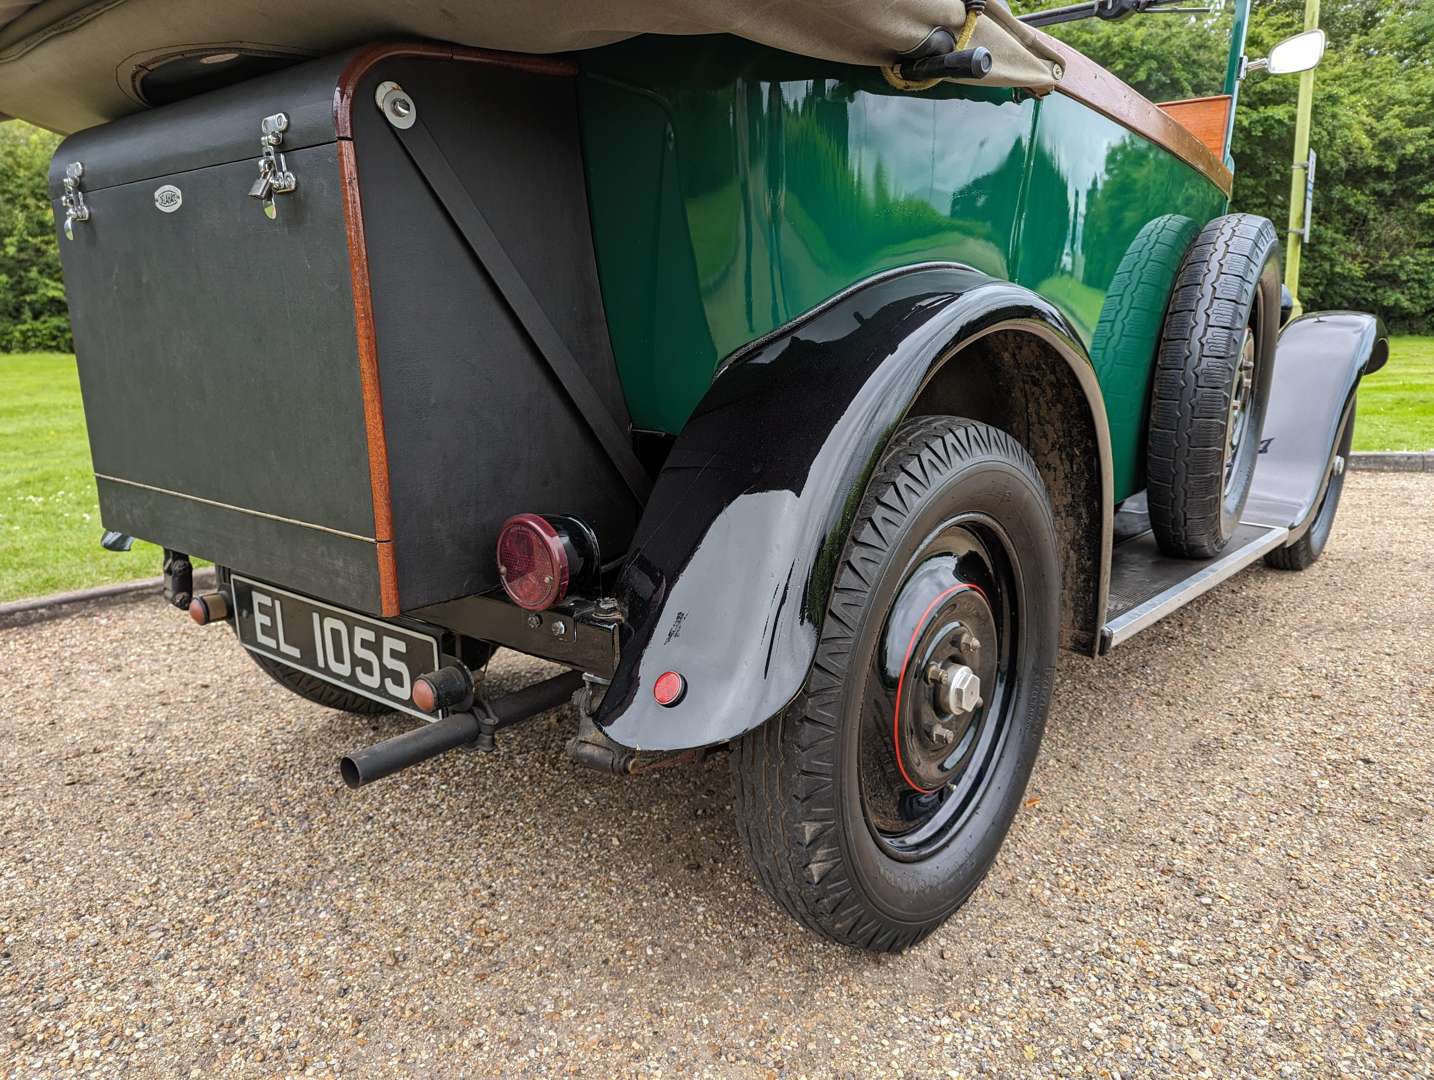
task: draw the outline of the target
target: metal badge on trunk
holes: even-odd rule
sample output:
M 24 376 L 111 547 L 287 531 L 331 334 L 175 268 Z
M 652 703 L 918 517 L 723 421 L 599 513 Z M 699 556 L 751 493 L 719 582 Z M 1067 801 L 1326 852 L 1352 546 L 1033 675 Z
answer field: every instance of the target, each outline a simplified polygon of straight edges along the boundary
M 154 202 L 157 209 L 161 212 L 168 214 L 173 213 L 180 209 L 183 200 L 181 191 L 176 185 L 166 184 L 158 188 L 154 194 Z
M 275 220 L 277 213 L 274 195 L 293 192 L 297 186 L 296 177 L 287 168 L 284 156 L 275 149 L 283 142 L 283 132 L 287 130 L 289 123 L 287 114 L 280 112 L 264 118 L 261 123 L 261 157 L 258 162 L 259 176 L 249 191 L 251 197 L 261 200 L 266 216 Z

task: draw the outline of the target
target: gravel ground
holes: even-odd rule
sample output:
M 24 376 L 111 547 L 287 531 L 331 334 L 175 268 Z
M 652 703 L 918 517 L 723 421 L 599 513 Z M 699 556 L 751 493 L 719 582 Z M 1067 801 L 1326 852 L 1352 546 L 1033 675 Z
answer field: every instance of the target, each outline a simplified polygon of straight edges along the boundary
M 858 955 L 801 932 L 760 893 L 735 839 L 726 760 L 625 782 L 578 769 L 561 754 L 573 718 L 560 712 L 503 735 L 496 756 L 449 755 L 355 794 L 338 783 L 336 756 L 406 726 L 396 716 L 368 722 L 307 705 L 270 684 L 222 629 L 202 630 L 153 599 L 106 604 L 0 633 L 0 1074 L 230 1075 L 941 1076 L 1432 1076 L 1434 1059 L 1434 477 L 1354 475 L 1326 558 L 1302 576 L 1255 568 L 1098 662 L 1065 657 L 1046 743 L 1023 811 L 988 882 L 929 942 L 899 959 Z M 534 678 L 537 664 L 505 654 L 490 677 L 504 687 Z

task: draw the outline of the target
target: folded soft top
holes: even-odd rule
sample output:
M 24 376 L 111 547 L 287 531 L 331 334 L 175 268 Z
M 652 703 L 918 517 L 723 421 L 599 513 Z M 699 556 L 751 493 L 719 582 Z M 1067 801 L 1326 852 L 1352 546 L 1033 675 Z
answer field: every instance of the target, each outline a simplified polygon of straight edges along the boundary
M 862 65 L 891 65 L 903 53 L 920 47 L 936 27 L 959 28 L 966 17 L 962 0 L 459 0 L 442 5 L 423 0 L 107 0 L 0 0 L 0 115 L 17 116 L 64 133 L 111 120 L 157 103 L 145 85 L 166 65 L 192 65 L 232 54 L 274 63 L 323 54 L 379 39 L 422 37 L 476 47 L 550 54 L 594 47 L 642 34 L 733 34 L 794 53 Z M 990 49 L 995 63 L 983 84 L 1047 89 L 1061 76 L 1057 55 L 995 0 L 990 1 L 969 42 Z

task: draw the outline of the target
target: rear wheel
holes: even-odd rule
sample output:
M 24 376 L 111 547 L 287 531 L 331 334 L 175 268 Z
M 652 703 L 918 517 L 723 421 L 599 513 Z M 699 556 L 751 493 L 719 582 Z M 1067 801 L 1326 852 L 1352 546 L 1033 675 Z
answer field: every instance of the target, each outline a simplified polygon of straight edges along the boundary
M 1252 483 L 1269 393 L 1280 314 L 1280 289 L 1277 234 L 1268 219 L 1237 213 L 1213 221 L 1198 235 L 1180 270 L 1163 329 L 1153 385 L 1147 461 L 1148 498 L 1152 529 L 1163 551 L 1180 557 L 1209 558 L 1221 552 L 1238 526 Z
M 1342 492 L 1355 424 L 1354 406 L 1350 405 L 1331 465 L 1324 494 L 1309 528 L 1299 540 L 1289 546 L 1272 551 L 1265 556 L 1265 563 L 1275 569 L 1299 571 L 1306 569 L 1320 558 L 1328 542 Z
M 1039 474 L 1028 455 L 1008 434 L 972 421 L 938 416 L 911 421 L 898 432 L 865 496 L 848 538 L 821 631 L 816 662 L 803 692 L 783 714 L 742 738 L 733 760 L 738 827 L 764 887 L 799 922 L 839 942 L 878 951 L 900 951 L 922 940 L 964 902 L 986 874 L 1018 808 L 1043 732 L 1054 669 L 1058 631 L 1059 573 L 1052 510 Z
M 390 706 L 355 693 L 250 650 L 244 649 L 257 666 L 284 688 L 313 703 L 340 711 L 364 715 L 379 715 L 392 711 Z

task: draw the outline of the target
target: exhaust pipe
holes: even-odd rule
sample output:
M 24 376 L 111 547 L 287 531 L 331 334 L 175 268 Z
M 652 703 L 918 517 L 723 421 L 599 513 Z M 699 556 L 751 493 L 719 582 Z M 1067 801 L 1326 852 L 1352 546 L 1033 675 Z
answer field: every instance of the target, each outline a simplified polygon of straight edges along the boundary
M 582 672 L 571 671 L 490 701 L 478 701 L 472 710 L 455 714 L 346 755 L 340 761 L 340 775 L 349 788 L 356 789 L 452 749 L 467 746 L 486 751 L 494 750 L 494 732 L 538 715 L 568 702 L 583 685 Z

